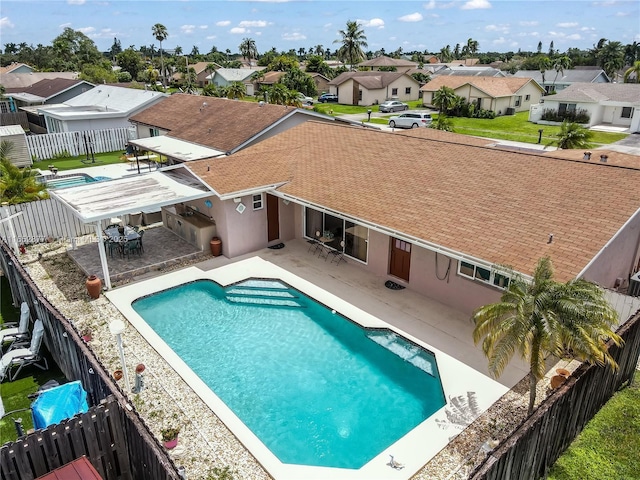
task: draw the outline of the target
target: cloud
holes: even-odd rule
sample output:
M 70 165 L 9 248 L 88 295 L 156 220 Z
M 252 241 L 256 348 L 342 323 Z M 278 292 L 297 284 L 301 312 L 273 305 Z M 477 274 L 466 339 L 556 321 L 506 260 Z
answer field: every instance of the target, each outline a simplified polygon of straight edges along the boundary
M 267 26 L 267 22 L 263 20 L 245 21 L 247 20 L 239 22 L 239 27 L 243 28 L 258 27 L 265 27 Z
M 248 29 L 240 27 L 234 27 L 229 30 L 229 33 L 234 34 L 241 34 L 248 33 L 249 31 Z
M 180 31 L 185 34 L 189 34 L 193 33 L 196 28 L 196 26 L 194 25 L 183 25 L 180 27 Z
M 580 28 L 580 31 L 587 32 L 591 32 L 595 31 L 595 28 L 593 27 L 587 27 L 585 26 Z
M 223 21 L 219 21 L 214 25 L 221 27 L 225 27 L 230 25 L 232 21 L 226 20 Z
M 80 28 L 75 29 L 86 35 L 93 33 L 95 30 L 95 28 L 93 27 L 84 27 Z
M 213 40 L 217 38 L 217 36 L 215 35 L 209 35 L 211 36 L 207 36 L 206 39 L 209 40 Z
M 493 8 L 488 0 L 469 0 L 460 8 L 464 10 L 482 9 L 486 9 Z
M 519 24 L 521 26 L 536 26 L 540 23 L 537 21 L 520 21 Z
M 428 10 L 435 9 L 436 7 L 436 2 L 435 0 L 431 0 L 426 4 L 424 4 L 424 9 Z
M 70 5 L 81 5 L 85 4 L 86 0 L 67 0 L 67 3 Z
M 294 32 L 292 33 L 286 33 L 282 34 L 282 39 L 286 41 L 297 41 L 306 40 L 307 37 L 299 32 Z
M 373 18 L 369 20 L 359 19 L 358 18 L 357 22 L 364 27 L 383 29 L 385 25 L 384 20 L 383 20 L 379 18 Z
M 617 17 L 627 17 L 632 15 L 632 12 L 618 12 L 614 15 Z
M 9 17 L 4 17 L 0 18 L 0 27 L 5 28 L 14 28 L 14 24 L 10 21 Z
M 416 12 L 411 14 L 410 14 L 399 17 L 398 20 L 402 22 L 418 22 L 423 20 L 423 15 L 417 12 Z
M 500 32 L 504 34 L 508 34 L 510 26 L 507 24 L 501 24 L 497 25 L 492 24 L 485 26 L 485 31 L 496 32 Z
M 198 28 L 202 30 L 208 29 L 208 25 L 200 25 Z
M 502 36 L 497 39 L 496 39 L 491 42 L 495 45 L 500 45 L 506 43 L 507 40 L 503 37 Z
M 566 38 L 569 40 L 580 40 L 582 39 L 581 35 L 576 33 L 577 34 L 572 34 L 567 36 Z
M 609 0 L 607 1 L 603 1 L 599 2 L 597 1 L 592 3 L 593 6 L 608 7 L 613 6 L 618 4 L 619 2 L 615 0 Z
M 556 24 L 557 27 L 562 28 L 573 28 L 578 26 L 579 24 L 576 22 L 564 22 Z
M 60 24 L 59 27 L 61 29 L 68 28 L 66 27 L 71 27 L 72 23 L 68 22 L 66 23 Z

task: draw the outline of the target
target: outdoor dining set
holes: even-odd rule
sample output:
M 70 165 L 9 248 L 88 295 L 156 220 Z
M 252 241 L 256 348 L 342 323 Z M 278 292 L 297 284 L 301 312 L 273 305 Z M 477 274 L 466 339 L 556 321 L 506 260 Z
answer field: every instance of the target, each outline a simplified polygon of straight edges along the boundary
M 116 253 L 122 258 L 127 258 L 134 254 L 140 255 L 144 252 L 143 241 L 144 230 L 140 230 L 136 227 L 128 225 L 124 226 L 117 224 L 113 224 L 108 226 L 103 232 L 105 236 L 104 240 L 106 249 L 112 258 Z
M 328 245 L 337 243 L 335 235 L 329 231 L 321 232 L 316 230 L 314 238 L 307 240 L 310 245 L 308 251 L 318 255 L 319 258 L 324 258 L 325 262 L 330 255 L 332 258 L 330 263 L 336 262 L 338 264 L 343 261 L 346 263 L 344 256 L 344 251 L 345 243 L 343 239 L 339 243 L 339 249 L 331 247 Z

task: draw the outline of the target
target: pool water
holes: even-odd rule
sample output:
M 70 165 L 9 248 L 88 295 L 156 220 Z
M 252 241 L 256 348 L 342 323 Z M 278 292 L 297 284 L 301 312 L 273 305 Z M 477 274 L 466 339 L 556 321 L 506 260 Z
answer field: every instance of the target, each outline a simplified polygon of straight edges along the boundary
M 73 187 L 87 184 L 100 181 L 109 180 L 109 177 L 95 177 L 95 178 L 85 174 L 82 175 L 63 177 L 48 180 L 46 184 L 49 189 L 57 189 Z
M 271 451 L 281 462 L 291 464 L 358 469 L 446 404 L 435 358 L 431 353 L 411 343 L 387 329 L 365 329 L 279 281 L 252 279 L 224 288 L 209 280 L 193 282 L 136 300 L 132 307 L 145 321 Z

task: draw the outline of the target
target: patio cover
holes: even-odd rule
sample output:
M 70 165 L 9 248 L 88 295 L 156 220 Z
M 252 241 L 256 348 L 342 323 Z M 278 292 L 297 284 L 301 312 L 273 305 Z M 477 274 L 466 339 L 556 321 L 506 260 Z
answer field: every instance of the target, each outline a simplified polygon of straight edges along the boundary
M 138 146 L 142 150 L 148 150 L 182 161 L 190 161 L 225 155 L 225 152 L 220 151 L 199 145 L 163 135 L 133 140 L 129 140 L 130 144 Z

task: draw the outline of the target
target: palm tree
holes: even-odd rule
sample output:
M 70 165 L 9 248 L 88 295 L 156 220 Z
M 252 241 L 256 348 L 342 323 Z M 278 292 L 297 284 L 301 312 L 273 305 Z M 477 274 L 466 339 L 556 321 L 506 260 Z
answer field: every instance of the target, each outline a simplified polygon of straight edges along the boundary
M 10 204 L 15 204 L 33 201 L 48 198 L 46 186 L 44 183 L 40 183 L 35 179 L 40 173 L 30 168 L 20 169 L 11 162 L 11 157 L 14 146 L 11 142 L 4 140 L 0 144 L 0 198 L 2 202 L 6 202 Z
M 625 71 L 624 76 L 624 82 L 627 83 L 630 77 L 633 75 L 635 76 L 635 83 L 640 83 L 640 61 L 635 61 L 633 65 Z
M 340 43 L 341 45 L 337 52 L 338 59 L 342 61 L 347 60 L 350 66 L 349 68 L 353 70 L 355 65 L 363 60 L 366 57 L 362 49 L 368 47 L 367 40 L 363 29 L 360 28 L 361 25 L 356 21 L 352 21 L 348 20 L 346 26 L 346 30 L 339 30 L 338 33 L 342 38 L 336 40 L 332 43 Z
M 549 57 L 543 55 L 539 59 L 538 67 L 542 77 L 542 82 L 544 85 L 545 81 L 545 72 L 551 68 L 551 62 L 549 58 Z
M 155 38 L 159 41 L 160 48 L 161 68 L 161 76 L 163 88 L 165 86 L 164 65 L 163 61 L 163 57 L 162 42 L 168 37 L 168 33 L 166 27 L 160 23 L 156 23 L 152 28 L 152 33 Z
M 619 70 L 624 67 L 624 48 L 621 42 L 615 41 L 609 41 L 602 47 L 598 53 L 598 59 L 599 63 L 613 82 L 614 82 L 616 73 Z
M 226 92 L 226 96 L 231 99 L 243 99 L 246 92 L 244 83 L 235 81 L 237 82 L 231 82 L 227 87 Z
M 242 42 L 239 47 L 240 52 L 244 58 L 248 60 L 250 65 L 252 58 L 257 58 L 258 54 L 256 44 L 254 39 L 248 38 L 244 38 Z
M 530 370 L 530 389 L 528 413 L 532 414 L 536 396 L 536 385 L 545 375 L 545 358 L 549 355 L 575 358 L 592 364 L 607 365 L 616 370 L 617 365 L 608 352 L 606 343 L 609 338 L 617 345 L 622 345 L 622 339 L 611 330 L 617 322 L 617 313 L 603 296 L 603 292 L 595 285 L 582 279 L 576 279 L 563 283 L 554 281 L 551 260 L 547 257 L 539 260 L 530 283 L 518 276 L 512 279 L 499 302 L 481 307 L 473 313 L 475 325 L 473 336 L 475 344 L 482 342 L 482 348 L 489 361 L 489 371 L 497 378 L 517 351 L 528 362 Z
M 577 123 L 571 122 L 564 120 L 561 125 L 560 130 L 556 135 L 557 139 L 556 142 L 558 148 L 565 149 L 577 149 L 588 148 L 590 147 L 589 142 L 593 135 L 592 132 Z M 552 141 L 548 146 L 553 144 L 554 142 Z
M 439 53 L 439 58 L 441 62 L 445 63 L 450 62 L 453 58 L 453 54 L 451 50 L 450 45 L 446 45 L 446 47 L 441 48 L 440 52 Z
M 429 124 L 429 127 L 434 129 L 443 131 L 454 132 L 453 124 L 449 118 L 443 113 L 439 113 L 437 117 Z
M 555 83 L 559 74 L 561 73 L 564 74 L 564 70 L 571 68 L 571 60 L 568 56 L 564 55 L 555 59 L 553 67 L 556 72 L 554 79 L 552 88 L 555 90 Z
M 476 53 L 478 51 L 479 47 L 479 42 L 471 38 L 470 37 L 467 41 L 466 47 L 469 54 L 472 55 Z
M 452 88 L 443 86 L 433 94 L 432 102 L 439 110 L 439 113 L 446 112 L 450 110 L 456 101 L 457 96 Z

